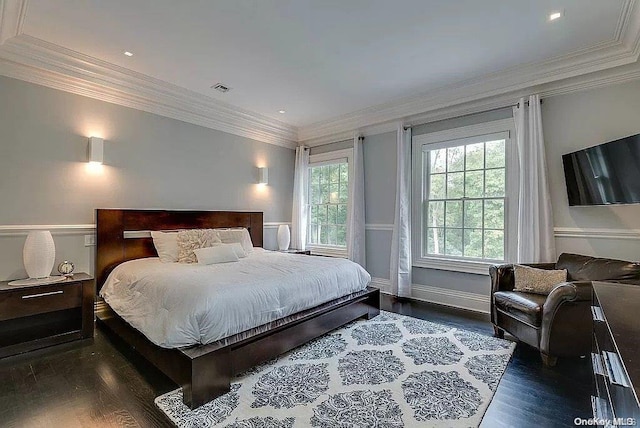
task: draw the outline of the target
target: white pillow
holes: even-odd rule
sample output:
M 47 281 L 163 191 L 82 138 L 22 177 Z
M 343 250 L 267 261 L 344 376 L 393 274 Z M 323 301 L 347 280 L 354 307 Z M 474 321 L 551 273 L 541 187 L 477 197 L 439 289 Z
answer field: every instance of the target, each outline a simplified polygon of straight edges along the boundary
M 232 229 L 215 229 L 218 233 L 219 239 L 224 243 L 240 243 L 247 254 L 250 254 L 253 250 L 253 244 L 251 240 L 251 236 L 246 228 L 234 228 Z
M 231 262 L 236 262 L 239 260 L 232 246 L 219 245 L 217 246 L 195 249 L 193 251 L 196 255 L 198 264 L 206 265 Z
M 157 252 L 161 262 L 166 263 L 177 262 L 179 251 L 177 240 L 177 232 L 170 232 L 152 231 L 151 234 L 155 248 Z
M 233 243 L 227 244 L 221 243 L 219 244 L 215 244 L 212 246 L 227 246 L 233 249 L 238 258 L 243 258 L 247 257 L 247 254 L 243 247 L 240 243 Z

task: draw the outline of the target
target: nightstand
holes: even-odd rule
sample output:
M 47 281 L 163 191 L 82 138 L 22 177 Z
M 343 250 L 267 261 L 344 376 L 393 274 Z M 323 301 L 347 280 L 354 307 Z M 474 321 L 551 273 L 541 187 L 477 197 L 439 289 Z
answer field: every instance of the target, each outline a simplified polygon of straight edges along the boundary
M 94 327 L 94 315 L 95 283 L 93 277 L 85 273 L 77 273 L 63 281 L 48 285 L 9 286 L 8 281 L 0 282 L 0 358 L 75 340 L 93 337 Z
M 287 249 L 289 250 L 278 250 L 279 252 L 292 254 L 311 255 L 311 251 L 309 250 Z

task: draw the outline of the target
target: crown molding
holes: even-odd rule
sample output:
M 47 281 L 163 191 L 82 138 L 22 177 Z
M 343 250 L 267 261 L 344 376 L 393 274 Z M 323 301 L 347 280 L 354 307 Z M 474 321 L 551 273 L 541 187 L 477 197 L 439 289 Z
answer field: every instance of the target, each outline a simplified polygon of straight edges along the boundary
M 640 57 L 640 6 L 638 0 L 632 0 L 626 2 L 620 17 L 618 26 L 618 30 L 616 34 L 616 38 L 622 41 L 623 45 L 635 56 L 636 60 Z
M 168 83 L 24 34 L 21 34 L 6 41 L 0 49 L 0 74 L 56 89 L 156 114 L 252 139 L 289 148 L 295 148 L 297 139 L 297 129 L 285 123 L 231 105 Z
M 440 116 L 447 117 L 446 110 L 459 111 L 458 115 L 467 110 L 473 111 L 472 104 L 495 103 L 496 98 L 504 97 L 510 99 L 502 105 L 513 103 L 515 95 L 525 93 L 534 88 L 544 85 L 635 63 L 640 55 L 640 13 L 639 0 L 626 0 L 617 27 L 611 40 L 585 49 L 537 63 L 532 63 L 486 75 L 481 78 L 473 79 L 446 86 L 414 96 L 375 106 L 299 128 L 298 141 L 317 143 L 331 139 L 331 135 L 341 135 L 347 131 L 360 130 L 379 124 L 397 121 L 411 121 L 418 117 Z
M 430 111 L 406 117 L 400 120 L 405 126 L 412 126 L 479 113 L 495 109 L 511 107 L 522 97 L 537 93 L 543 98 L 548 98 L 623 83 L 640 79 L 640 61 L 636 63 L 578 77 L 554 82 L 548 84 L 529 87 L 522 90 L 455 105 L 445 108 Z M 354 131 L 347 131 L 316 137 L 302 142 L 302 144 L 312 147 L 331 143 L 345 139 L 352 135 Z M 398 122 L 385 122 L 369 126 L 358 128 L 360 134 L 366 137 L 396 131 Z
M 300 141 L 311 147 L 352 137 L 354 130 L 365 136 L 396 130 L 398 120 L 409 125 L 445 119 L 511 105 L 521 96 L 535 92 L 544 97 L 559 95 L 640 78 L 636 65 L 640 52 L 640 0 L 625 0 L 612 40 L 539 63 L 532 63 L 443 87 L 419 95 L 372 107 L 299 128 L 257 113 L 240 108 L 162 81 L 21 33 L 22 24 L 27 11 L 27 0 L 0 0 L 0 74 L 56 89 L 137 109 L 264 142 L 293 149 Z
M 27 8 L 27 0 L 0 0 L 0 45 L 2 45 L 5 41 L 18 35 L 22 32 L 22 28 Z

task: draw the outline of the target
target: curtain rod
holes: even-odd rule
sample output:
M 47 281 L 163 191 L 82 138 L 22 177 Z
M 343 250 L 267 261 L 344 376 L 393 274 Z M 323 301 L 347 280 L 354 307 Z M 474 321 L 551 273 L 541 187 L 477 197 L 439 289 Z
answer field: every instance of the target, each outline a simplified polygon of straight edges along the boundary
M 431 122 L 427 122 L 409 126 L 404 126 L 404 130 L 410 129 L 414 126 L 424 125 L 441 121 L 454 119 L 461 118 L 469 116 L 501 110 L 508 108 L 518 107 L 520 103 L 517 103 L 508 105 L 494 108 L 473 113 L 466 114 L 445 119 L 442 119 Z M 540 98 L 540 104 L 543 104 L 544 100 Z M 529 106 L 529 101 L 525 101 L 525 105 Z

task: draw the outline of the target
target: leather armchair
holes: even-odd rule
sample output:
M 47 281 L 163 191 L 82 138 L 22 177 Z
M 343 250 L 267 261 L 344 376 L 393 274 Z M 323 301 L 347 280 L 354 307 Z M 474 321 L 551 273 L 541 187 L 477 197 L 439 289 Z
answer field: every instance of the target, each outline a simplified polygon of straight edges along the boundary
M 490 267 L 491 284 L 491 318 L 496 336 L 503 337 L 505 330 L 521 341 L 539 349 L 544 365 L 554 366 L 558 356 L 579 356 L 589 354 L 591 347 L 592 323 L 590 307 L 592 290 L 591 280 L 623 282 L 640 284 L 640 264 L 631 262 L 590 257 L 565 253 L 560 256 L 557 263 L 529 264 L 525 265 L 541 269 L 567 269 L 569 281 L 556 285 L 548 296 L 514 291 L 514 270 L 512 264 L 497 265 Z

